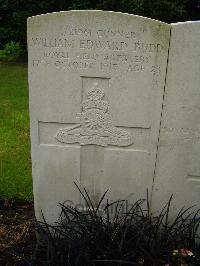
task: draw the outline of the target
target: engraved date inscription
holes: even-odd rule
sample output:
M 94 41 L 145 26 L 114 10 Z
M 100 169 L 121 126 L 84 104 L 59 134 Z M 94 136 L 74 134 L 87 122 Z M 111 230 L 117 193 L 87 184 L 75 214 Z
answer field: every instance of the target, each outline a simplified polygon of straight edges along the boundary
M 118 71 L 131 72 L 147 72 L 153 75 L 160 75 L 159 59 L 157 62 L 155 67 L 154 55 L 159 54 L 165 48 L 162 44 L 142 35 L 140 29 L 126 30 L 119 28 L 102 28 L 95 29 L 76 26 L 68 26 L 60 32 L 50 36 L 45 33 L 39 36 L 32 36 L 30 39 L 30 45 L 35 48 L 35 54 L 32 63 L 32 67 L 54 67 L 54 68 L 68 71 L 85 70 L 93 70 L 107 72 L 114 72 Z

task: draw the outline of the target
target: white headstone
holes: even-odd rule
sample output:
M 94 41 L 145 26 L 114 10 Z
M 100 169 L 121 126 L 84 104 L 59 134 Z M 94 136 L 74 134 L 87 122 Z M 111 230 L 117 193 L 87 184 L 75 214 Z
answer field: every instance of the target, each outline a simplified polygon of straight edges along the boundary
M 98 201 L 100 196 L 106 189 L 110 190 L 109 196 L 112 200 L 130 198 L 137 199 L 144 196 L 147 188 L 152 189 L 155 167 L 164 89 L 170 33 L 170 26 L 157 21 L 137 16 L 119 13 L 98 11 L 69 11 L 36 16 L 28 19 L 29 81 L 32 155 L 34 194 L 36 217 L 41 220 L 41 209 L 48 222 L 55 221 L 60 210 L 56 205 L 68 199 L 74 204 L 80 201 L 80 196 L 73 183 L 74 181 L 87 189 L 94 202 Z
M 187 207 L 195 205 L 199 208 L 200 202 L 200 22 L 187 22 L 183 23 L 172 24 L 171 40 L 165 93 L 159 145 L 156 172 L 155 183 L 153 195 L 153 203 L 154 209 L 159 209 L 162 204 L 168 200 L 171 194 L 175 195 L 173 205 L 175 211 L 179 210 L 183 206 Z

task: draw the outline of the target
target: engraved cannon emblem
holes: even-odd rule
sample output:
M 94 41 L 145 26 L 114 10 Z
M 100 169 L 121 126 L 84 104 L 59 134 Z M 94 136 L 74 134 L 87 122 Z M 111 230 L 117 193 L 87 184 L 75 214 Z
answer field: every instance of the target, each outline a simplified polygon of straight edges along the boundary
M 103 100 L 103 96 L 104 98 L 105 94 L 101 89 L 97 87 L 97 84 L 95 84 L 95 87 L 88 92 L 87 95 L 87 100 L 82 102 L 82 112 L 79 117 L 80 117 L 81 124 L 83 131 L 84 132 L 89 135 L 105 135 L 106 130 L 110 128 L 112 123 L 110 115 L 107 113 L 108 109 L 108 102 L 104 101 Z
M 59 129 L 56 135 L 56 139 L 61 142 L 66 143 L 80 143 L 80 145 L 86 145 L 91 144 L 103 146 L 111 145 L 122 146 L 130 146 L 133 142 L 132 137 L 129 132 L 116 127 L 112 124 L 112 120 L 111 116 L 109 112 L 109 103 L 103 99 L 105 95 L 104 91 L 100 88 L 99 89 L 98 83 L 94 83 L 94 86 L 88 91 L 86 96 L 86 100 L 82 101 L 82 112 L 77 114 L 80 124 L 74 126 L 70 128 Z

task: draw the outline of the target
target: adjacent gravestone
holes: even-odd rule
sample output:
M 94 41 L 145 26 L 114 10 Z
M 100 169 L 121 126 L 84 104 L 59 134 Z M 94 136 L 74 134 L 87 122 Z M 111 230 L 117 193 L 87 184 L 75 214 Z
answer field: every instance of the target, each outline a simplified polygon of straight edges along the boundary
M 166 85 L 161 126 L 160 137 L 157 161 L 156 173 L 153 196 L 153 205 L 156 210 L 165 202 L 169 199 L 170 195 L 174 194 L 174 200 L 173 204 L 175 212 L 184 206 L 191 206 L 195 205 L 199 209 L 200 197 L 200 22 L 187 22 L 183 23 L 171 24 L 172 28 Z
M 146 194 L 146 188 L 151 189 L 153 183 L 159 134 L 170 35 L 170 26 L 157 21 L 137 16 L 119 13 L 98 11 L 69 11 L 36 16 L 28 19 L 29 80 L 32 154 L 35 209 L 37 219 L 41 220 L 41 208 L 48 222 L 54 222 L 60 210 L 57 206 L 58 202 L 70 200 L 72 204 L 80 202 L 80 196 L 73 183 L 74 181 L 87 189 L 94 203 L 98 201 L 100 196 L 106 189 L 110 189 L 109 196 L 112 200 L 128 198 L 138 199 Z

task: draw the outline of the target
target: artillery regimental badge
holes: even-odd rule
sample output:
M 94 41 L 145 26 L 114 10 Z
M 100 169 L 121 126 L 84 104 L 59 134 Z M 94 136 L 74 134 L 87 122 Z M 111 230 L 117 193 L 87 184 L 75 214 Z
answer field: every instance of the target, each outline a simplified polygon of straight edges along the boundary
M 112 123 L 112 119 L 109 113 L 109 103 L 104 100 L 105 93 L 100 87 L 99 89 L 98 83 L 94 83 L 94 86 L 87 93 L 87 99 L 83 101 L 81 106 L 82 112 L 76 115 L 79 120 L 79 124 L 69 127 L 59 129 L 55 137 L 59 142 L 71 144 L 72 143 L 78 143 L 81 145 L 87 145 L 91 144 L 95 145 L 104 146 L 112 145 L 117 146 L 130 146 L 133 142 L 131 134 L 125 130 L 115 127 Z

